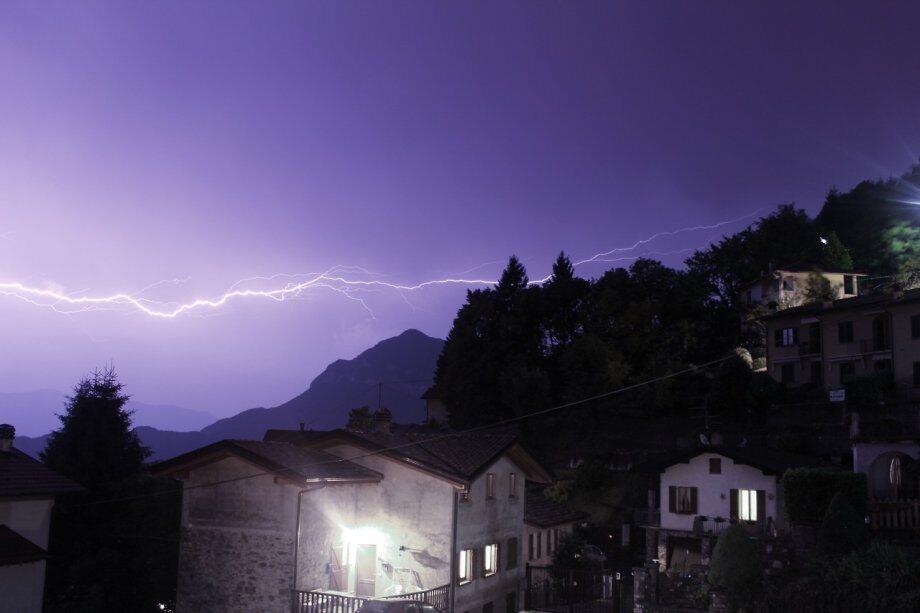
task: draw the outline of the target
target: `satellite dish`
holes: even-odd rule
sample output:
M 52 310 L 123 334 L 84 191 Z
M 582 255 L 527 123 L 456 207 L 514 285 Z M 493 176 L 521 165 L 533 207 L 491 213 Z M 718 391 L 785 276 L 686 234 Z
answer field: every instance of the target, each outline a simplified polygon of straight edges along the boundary
M 699 437 L 702 444 L 702 445 L 707 446 L 710 444 L 709 439 L 705 433 L 701 433 Z

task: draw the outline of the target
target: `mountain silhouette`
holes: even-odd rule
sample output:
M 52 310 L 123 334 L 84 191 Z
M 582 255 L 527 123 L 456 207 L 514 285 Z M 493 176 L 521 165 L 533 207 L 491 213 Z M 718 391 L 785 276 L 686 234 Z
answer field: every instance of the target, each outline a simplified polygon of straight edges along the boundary
M 365 405 L 376 407 L 378 400 L 392 412 L 395 422 L 416 423 L 424 420 L 424 402 L 420 397 L 432 382 L 437 360 L 443 346 L 443 340 L 427 336 L 418 330 L 410 329 L 397 336 L 382 341 L 350 360 L 336 360 L 312 381 L 308 389 L 291 400 L 272 408 L 253 408 L 215 422 L 197 431 L 179 432 L 138 425 L 135 430 L 142 442 L 153 450 L 152 460 L 165 459 L 224 438 L 261 439 L 267 428 L 298 428 L 302 422 L 307 429 L 326 429 L 344 426 L 350 409 Z M 17 436 L 15 446 L 25 452 L 36 456 L 45 445 L 47 435 L 39 437 Z

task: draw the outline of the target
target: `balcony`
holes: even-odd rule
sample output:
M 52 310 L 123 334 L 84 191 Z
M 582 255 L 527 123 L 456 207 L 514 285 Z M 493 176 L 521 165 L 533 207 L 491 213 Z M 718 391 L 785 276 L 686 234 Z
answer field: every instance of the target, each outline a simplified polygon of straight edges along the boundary
M 767 522 L 759 521 L 747 521 L 718 517 L 712 518 L 704 516 L 697 516 L 694 520 L 693 532 L 700 536 L 717 536 L 734 524 L 739 524 L 746 532 L 752 536 L 765 536 L 768 532 L 768 526 Z

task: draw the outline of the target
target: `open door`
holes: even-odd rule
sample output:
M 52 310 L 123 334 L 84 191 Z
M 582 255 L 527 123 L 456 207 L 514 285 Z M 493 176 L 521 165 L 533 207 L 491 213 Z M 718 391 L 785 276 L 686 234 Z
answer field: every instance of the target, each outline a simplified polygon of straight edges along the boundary
M 345 558 L 343 545 L 331 548 L 331 556 L 329 568 L 330 585 L 330 589 L 344 592 L 348 592 L 348 572 L 347 565 L 341 563 Z
M 377 562 L 376 545 L 356 545 L 356 596 L 362 598 L 371 598 L 375 596 L 376 562 Z

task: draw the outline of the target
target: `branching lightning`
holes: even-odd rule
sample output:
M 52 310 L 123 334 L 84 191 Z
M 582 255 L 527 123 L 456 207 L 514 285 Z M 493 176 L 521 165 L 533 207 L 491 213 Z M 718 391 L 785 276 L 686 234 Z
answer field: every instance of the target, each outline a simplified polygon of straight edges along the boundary
M 410 307 L 415 308 L 407 299 L 406 294 L 437 286 L 489 286 L 498 283 L 495 279 L 467 277 L 461 274 L 409 284 L 396 283 L 383 280 L 381 275 L 361 267 L 338 265 L 322 272 L 306 273 L 284 273 L 240 279 L 231 285 L 224 293 L 212 298 L 200 298 L 185 302 L 164 302 L 145 297 L 153 289 L 166 285 L 178 286 L 189 282 L 188 278 L 177 278 L 158 281 L 133 292 L 118 292 L 105 295 L 92 295 L 83 290 L 70 293 L 56 287 L 39 287 L 16 281 L 0 282 L 0 296 L 7 296 L 63 314 L 74 314 L 92 311 L 110 311 L 133 310 L 148 316 L 161 319 L 170 319 L 195 312 L 214 311 L 234 301 L 250 298 L 261 298 L 280 302 L 301 297 L 310 290 L 328 290 L 358 303 L 375 319 L 374 313 L 361 293 L 395 291 Z M 751 217 L 760 212 L 762 208 L 743 216 L 709 225 L 700 225 L 659 232 L 627 246 L 614 248 L 574 262 L 572 266 L 581 266 L 593 263 L 613 263 L 638 259 L 642 257 L 674 255 L 689 252 L 692 248 L 669 251 L 648 251 L 635 255 L 611 255 L 633 252 L 659 239 L 697 231 L 717 229 Z M 500 262 L 490 262 L 468 269 L 467 273 Z M 548 276 L 530 283 L 541 284 L 549 280 Z M 268 288 L 252 287 L 256 283 L 269 284 Z M 283 284 L 271 287 L 280 280 L 284 280 Z

